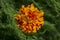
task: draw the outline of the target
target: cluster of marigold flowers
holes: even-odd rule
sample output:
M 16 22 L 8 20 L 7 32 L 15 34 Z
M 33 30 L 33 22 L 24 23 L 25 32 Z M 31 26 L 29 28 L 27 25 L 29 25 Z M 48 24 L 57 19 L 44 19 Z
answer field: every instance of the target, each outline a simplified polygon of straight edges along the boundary
M 37 32 L 37 29 L 38 31 L 41 27 L 42 25 L 43 27 L 44 21 L 43 17 L 44 13 L 43 10 L 39 10 L 35 7 L 34 6 L 33 4 L 29 5 L 25 7 L 25 5 L 22 5 L 22 6 L 19 11 L 20 12 L 15 14 L 15 19 L 17 20 L 18 26 L 23 32 L 29 33 L 33 33 Z

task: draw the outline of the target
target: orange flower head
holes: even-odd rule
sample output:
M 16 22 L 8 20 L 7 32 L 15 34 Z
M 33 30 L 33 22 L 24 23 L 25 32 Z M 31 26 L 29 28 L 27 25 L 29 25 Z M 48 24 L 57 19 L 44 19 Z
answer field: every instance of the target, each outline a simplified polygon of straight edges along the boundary
M 43 27 L 44 21 L 43 17 L 44 13 L 43 10 L 40 10 L 40 11 L 35 7 L 34 6 L 32 3 L 30 6 L 29 4 L 26 8 L 23 4 L 22 7 L 20 9 L 18 14 L 15 14 L 15 19 L 17 20 L 18 26 L 23 32 L 29 33 L 33 33 L 37 32 L 37 29 L 38 31 L 41 27 L 42 25 Z

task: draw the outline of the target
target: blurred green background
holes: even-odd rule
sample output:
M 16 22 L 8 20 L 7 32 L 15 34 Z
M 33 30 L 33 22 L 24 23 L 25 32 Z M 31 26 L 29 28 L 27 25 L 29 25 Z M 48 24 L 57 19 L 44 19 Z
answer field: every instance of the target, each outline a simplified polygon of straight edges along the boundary
M 60 0 L 0 0 L 0 40 L 60 40 Z M 40 9 L 44 10 L 44 26 L 38 31 L 37 32 L 37 33 L 30 34 L 26 34 L 22 32 L 22 31 L 18 29 L 16 22 L 13 15 L 18 12 L 18 11 L 23 4 L 27 6 L 27 5 L 31 4 L 32 2 L 35 6 L 36 7 L 40 10 L 42 10 Z

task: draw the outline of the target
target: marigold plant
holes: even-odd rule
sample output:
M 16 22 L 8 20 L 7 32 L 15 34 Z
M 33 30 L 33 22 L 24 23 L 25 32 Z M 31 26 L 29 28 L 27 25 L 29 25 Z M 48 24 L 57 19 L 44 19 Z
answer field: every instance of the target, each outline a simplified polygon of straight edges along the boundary
M 41 27 L 42 25 L 43 27 L 44 21 L 43 17 L 44 13 L 43 10 L 41 10 L 39 11 L 36 7 L 35 8 L 33 4 L 29 5 L 25 7 L 23 4 L 19 11 L 20 12 L 15 14 L 15 19 L 17 20 L 18 26 L 23 32 L 29 33 L 33 33 L 37 32 L 37 29 L 38 31 Z

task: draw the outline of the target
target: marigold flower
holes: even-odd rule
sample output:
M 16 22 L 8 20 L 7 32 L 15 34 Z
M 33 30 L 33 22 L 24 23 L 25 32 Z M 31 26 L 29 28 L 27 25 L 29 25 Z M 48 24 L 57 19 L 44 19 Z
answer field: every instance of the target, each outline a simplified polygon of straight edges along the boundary
M 17 20 L 18 26 L 23 32 L 29 33 L 33 33 L 37 32 L 37 29 L 38 31 L 41 27 L 42 25 L 43 27 L 44 21 L 43 17 L 44 13 L 43 10 L 40 10 L 40 11 L 35 7 L 34 6 L 32 3 L 30 6 L 29 4 L 26 8 L 23 4 L 22 7 L 20 9 L 18 14 L 15 14 L 15 19 Z

